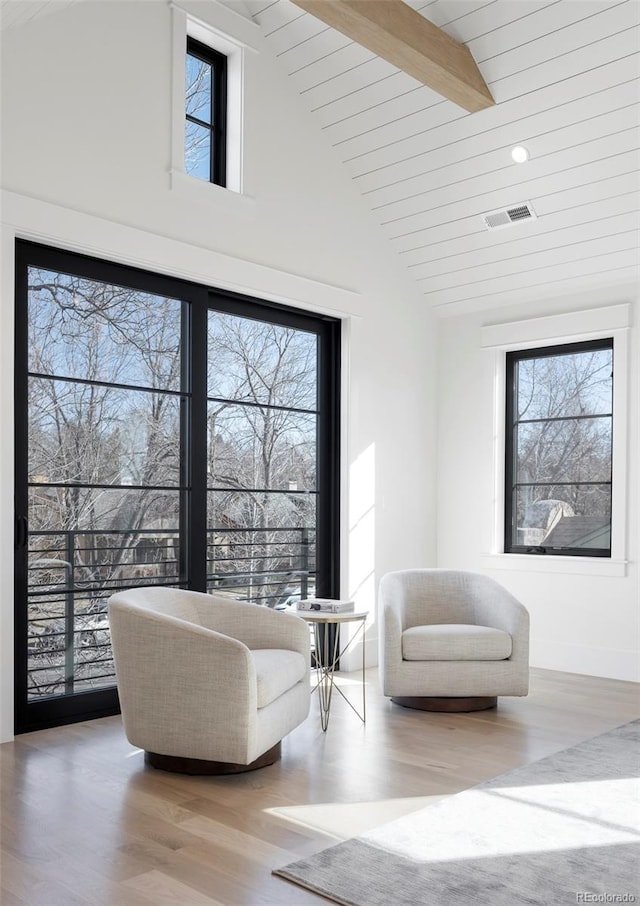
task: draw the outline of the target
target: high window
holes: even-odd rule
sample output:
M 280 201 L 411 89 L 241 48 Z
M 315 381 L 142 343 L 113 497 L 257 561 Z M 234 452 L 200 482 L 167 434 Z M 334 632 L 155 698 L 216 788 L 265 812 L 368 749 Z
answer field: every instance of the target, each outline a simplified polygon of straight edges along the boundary
M 220 186 L 226 186 L 226 118 L 227 96 L 227 57 L 188 36 L 187 43 L 185 75 L 185 134 L 184 169 L 187 174 Z
M 611 557 L 612 451 L 613 425 L 613 339 L 603 339 L 506 353 L 506 428 L 505 553 L 517 553 Z
M 179 586 L 274 608 L 305 595 L 339 596 L 338 543 L 339 322 L 175 279 L 19 241 L 16 264 L 16 548 L 15 552 L 16 732 L 114 713 L 118 706 L 106 608 L 113 591 L 144 585 Z

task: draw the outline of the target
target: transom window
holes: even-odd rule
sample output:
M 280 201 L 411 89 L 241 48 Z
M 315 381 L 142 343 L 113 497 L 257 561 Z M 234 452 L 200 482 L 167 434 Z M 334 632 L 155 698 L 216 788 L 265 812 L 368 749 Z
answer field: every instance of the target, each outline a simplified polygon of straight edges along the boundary
M 188 36 L 187 41 L 185 76 L 185 151 L 184 169 L 187 174 L 223 187 L 226 185 L 226 125 L 227 57 Z
M 505 552 L 611 557 L 612 448 L 613 423 L 613 339 L 604 339 L 538 349 L 509 352 L 506 357 L 506 417 Z

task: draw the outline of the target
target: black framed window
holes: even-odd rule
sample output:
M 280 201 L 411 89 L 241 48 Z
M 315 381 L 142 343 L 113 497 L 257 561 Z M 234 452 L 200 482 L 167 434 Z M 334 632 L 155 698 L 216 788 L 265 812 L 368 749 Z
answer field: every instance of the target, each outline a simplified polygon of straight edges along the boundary
M 339 434 L 340 322 L 271 303 L 19 240 L 16 245 L 15 689 L 16 733 L 117 712 L 118 704 L 106 608 L 113 591 L 143 585 L 179 586 L 278 609 L 296 598 L 314 595 L 339 597 Z
M 612 452 L 613 432 L 613 339 L 608 338 L 506 353 L 505 553 L 611 557 Z
M 224 187 L 226 183 L 227 57 L 188 36 L 187 41 L 185 76 L 185 172 L 195 177 Z

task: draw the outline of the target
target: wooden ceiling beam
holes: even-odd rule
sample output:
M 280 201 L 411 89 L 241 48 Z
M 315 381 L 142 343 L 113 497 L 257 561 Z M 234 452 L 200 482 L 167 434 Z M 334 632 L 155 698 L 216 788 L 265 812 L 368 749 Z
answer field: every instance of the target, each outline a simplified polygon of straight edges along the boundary
M 493 106 L 495 102 L 468 48 L 452 38 L 401 0 L 291 0 L 296 5 L 468 111 L 475 112 Z

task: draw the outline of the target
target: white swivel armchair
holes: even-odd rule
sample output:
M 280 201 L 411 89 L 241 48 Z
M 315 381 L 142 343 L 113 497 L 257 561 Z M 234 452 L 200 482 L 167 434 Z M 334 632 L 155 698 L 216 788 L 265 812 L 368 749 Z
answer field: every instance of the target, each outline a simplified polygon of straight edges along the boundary
M 494 707 L 498 696 L 524 696 L 528 694 L 529 671 L 529 617 L 526 608 L 497 582 L 486 576 L 469 572 L 438 569 L 415 569 L 389 573 L 381 579 L 379 598 L 380 630 L 380 672 L 384 694 L 400 705 L 426 710 L 471 711 Z
M 308 625 L 298 617 L 255 605 L 179 589 L 144 587 L 117 593 L 110 598 L 108 609 L 118 688 L 125 732 L 130 743 L 145 750 L 145 762 L 161 769 L 197 774 L 235 773 L 269 765 L 280 757 L 280 740 L 306 718 L 310 704 L 310 647 Z

